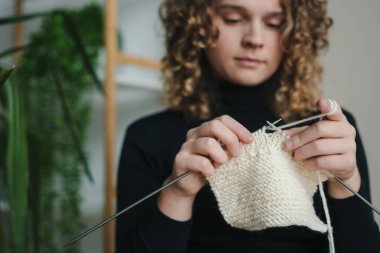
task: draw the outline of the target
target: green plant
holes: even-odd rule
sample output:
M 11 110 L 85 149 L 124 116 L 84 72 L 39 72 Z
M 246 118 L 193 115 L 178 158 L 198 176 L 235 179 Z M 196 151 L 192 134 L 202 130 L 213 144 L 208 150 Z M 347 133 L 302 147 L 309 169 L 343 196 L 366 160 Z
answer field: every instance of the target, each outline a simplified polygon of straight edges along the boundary
M 13 95 L 11 100 L 8 100 L 8 107 L 12 107 L 9 113 L 9 122 L 16 123 L 14 128 L 8 131 L 8 136 L 4 136 L 5 128 L 5 116 L 0 118 L 0 147 L 5 147 L 5 143 L 11 140 L 16 140 L 23 137 L 18 134 L 25 135 L 25 126 L 22 126 L 20 120 L 19 99 L 17 89 L 8 86 L 6 92 Z M 26 210 L 25 206 L 26 202 L 25 195 L 22 188 L 27 186 L 24 181 L 24 185 L 17 189 L 17 184 L 10 185 L 14 194 L 8 198 L 7 197 L 8 190 L 5 186 L 6 182 L 4 173 L 0 169 L 0 199 L 9 199 L 9 205 L 14 206 L 20 206 L 22 215 Z M 12 165 L 8 166 L 16 168 L 12 174 L 12 171 L 8 174 L 8 179 L 14 177 L 17 172 L 28 170 L 27 163 L 20 167 L 13 163 L 16 146 L 12 143 L 7 149 L 3 159 L 0 160 L 0 167 L 5 168 L 6 161 Z M 2 217 L 0 217 L 0 248 L 1 252 L 9 253 L 9 248 L 6 242 L 5 235 L 2 229 L 4 226 Z M 0 74 L 0 87 L 4 85 L 15 68 L 13 67 Z M 17 218 L 21 218 L 22 222 L 24 217 L 18 217 L 21 212 L 16 212 L 12 219 L 16 219 L 14 229 L 16 233 L 18 232 L 20 223 L 17 222 Z M 21 192 L 22 197 L 14 196 Z M 23 148 L 25 152 L 25 142 L 22 142 Z M 14 239 L 23 240 L 23 236 L 18 238 Z M 19 244 L 23 243 L 22 240 Z
M 10 231 L 3 222 L 7 219 L 0 219 L 0 252 L 62 252 L 61 245 L 81 230 L 80 205 L 79 188 L 84 174 L 92 180 L 86 156 L 82 144 L 85 138 L 85 131 L 90 119 L 90 106 L 87 93 L 96 85 L 102 91 L 102 87 L 93 69 L 103 40 L 102 8 L 97 5 L 91 4 L 79 10 L 62 10 L 14 17 L 0 18 L 0 25 L 15 22 L 22 22 L 32 18 L 43 17 L 40 28 L 31 35 L 28 45 L 6 50 L 0 54 L 1 58 L 23 49 L 24 54 L 16 70 L 9 79 L 11 70 L 6 71 L 0 78 L 0 122 L 4 123 L 0 130 L 0 144 L 6 146 L 7 154 L 7 161 L 0 161 L 0 188 L 7 192 L 2 198 L 3 202 L 10 203 L 11 213 Z M 66 252 L 79 252 L 79 247 L 69 247 Z M 18 201 L 15 207 L 14 198 Z M 2 217 L 6 212 L 2 211 Z

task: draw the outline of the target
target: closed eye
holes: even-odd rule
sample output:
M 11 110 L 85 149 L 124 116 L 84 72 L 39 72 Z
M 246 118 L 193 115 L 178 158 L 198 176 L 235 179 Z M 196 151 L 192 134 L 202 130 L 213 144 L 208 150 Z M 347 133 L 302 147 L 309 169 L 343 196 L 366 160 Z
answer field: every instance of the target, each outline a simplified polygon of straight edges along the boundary
M 279 29 L 283 27 L 283 23 L 277 24 L 279 23 L 267 23 L 267 26 L 274 29 Z
M 225 18 L 223 19 L 226 24 L 236 24 L 241 22 L 243 20 L 239 18 Z
M 266 24 L 269 28 L 276 29 L 281 29 L 284 25 L 286 20 L 282 15 L 278 17 L 273 17 L 266 19 Z

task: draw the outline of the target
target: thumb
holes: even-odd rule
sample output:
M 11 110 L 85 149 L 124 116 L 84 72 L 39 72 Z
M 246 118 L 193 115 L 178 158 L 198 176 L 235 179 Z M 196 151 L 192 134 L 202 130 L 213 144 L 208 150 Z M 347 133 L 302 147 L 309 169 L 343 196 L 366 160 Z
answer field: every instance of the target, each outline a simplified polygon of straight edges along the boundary
M 317 106 L 321 113 L 330 113 L 324 117 L 326 118 L 333 121 L 346 121 L 346 118 L 342 111 L 341 107 L 339 105 L 335 100 L 324 98 L 320 98 L 317 102 Z

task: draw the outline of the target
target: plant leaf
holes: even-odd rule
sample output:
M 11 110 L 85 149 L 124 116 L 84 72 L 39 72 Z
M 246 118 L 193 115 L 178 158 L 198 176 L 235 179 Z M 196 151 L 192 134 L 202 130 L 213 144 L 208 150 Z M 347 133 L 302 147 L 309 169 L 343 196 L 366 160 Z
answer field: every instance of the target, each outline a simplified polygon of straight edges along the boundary
M 11 24 L 19 22 L 26 21 L 31 19 L 38 18 L 50 15 L 53 13 L 49 12 L 37 12 L 39 13 L 34 13 L 22 15 L 16 15 L 4 17 L 0 18 L 0 25 Z
M 4 72 L 0 75 L 0 88 L 4 85 L 7 80 L 8 79 L 15 68 L 15 65 L 12 66 L 12 67 Z
M 77 125 L 71 112 L 67 101 L 60 77 L 59 71 L 55 61 L 52 64 L 52 73 L 57 92 L 59 98 L 61 103 L 61 107 L 63 111 L 65 120 L 69 131 L 74 142 L 75 147 L 78 151 L 79 157 L 82 161 L 85 171 L 85 173 L 92 184 L 94 181 L 93 177 L 90 171 L 87 159 L 81 142 L 77 130 Z
M 103 86 L 96 73 L 93 66 L 92 66 L 90 58 L 86 52 L 84 44 L 76 27 L 72 19 L 69 14 L 63 11 L 56 12 L 63 17 L 64 21 L 64 27 L 66 31 L 76 45 L 78 52 L 82 59 L 83 64 L 92 78 L 96 86 L 101 93 L 105 94 L 105 92 Z
M 23 252 L 25 244 L 26 226 L 27 206 L 28 184 L 28 157 L 25 116 L 20 87 L 13 85 L 6 85 L 8 119 L 7 138 L 6 159 L 7 177 L 11 215 L 11 226 L 16 252 Z
M 15 47 L 9 49 L 3 50 L 5 51 L 0 52 L 0 58 L 1 58 L 11 55 L 20 51 L 23 51 L 30 48 L 31 46 L 32 45 L 28 44 L 26 45 Z
M 2 221 L 2 217 L 0 217 L 0 251 L 4 253 L 8 253 L 11 251 L 9 251 L 8 247 L 9 243 L 8 245 L 5 234 L 3 230 L 3 229 L 7 227 L 5 225 Z M 0 214 L 1 216 L 1 212 L 0 210 Z

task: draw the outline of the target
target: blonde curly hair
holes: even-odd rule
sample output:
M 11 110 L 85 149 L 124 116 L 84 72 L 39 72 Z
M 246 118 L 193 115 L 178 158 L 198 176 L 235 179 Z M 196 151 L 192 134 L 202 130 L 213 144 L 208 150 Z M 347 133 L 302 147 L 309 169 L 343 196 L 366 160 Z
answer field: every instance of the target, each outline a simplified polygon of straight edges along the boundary
M 197 119 L 206 119 L 212 116 L 212 107 L 215 99 L 212 95 L 215 91 L 212 81 L 211 71 L 206 71 L 209 67 L 205 55 L 205 49 L 213 47 L 218 37 L 218 30 L 212 23 L 212 0 L 165 0 L 160 7 L 160 16 L 165 28 L 166 46 L 167 53 L 162 60 L 162 69 L 165 85 L 166 102 L 169 108 L 182 111 L 187 115 Z M 321 94 L 319 85 L 323 68 L 317 61 L 322 50 L 328 47 L 328 31 L 332 24 L 332 19 L 327 16 L 327 2 L 322 0 L 279 0 L 284 11 L 286 20 L 281 30 L 281 42 L 284 53 L 282 61 L 277 72 L 279 79 L 279 83 L 273 95 L 272 111 L 274 115 L 280 117 L 285 121 L 291 121 L 308 115 L 316 110 L 315 102 Z

